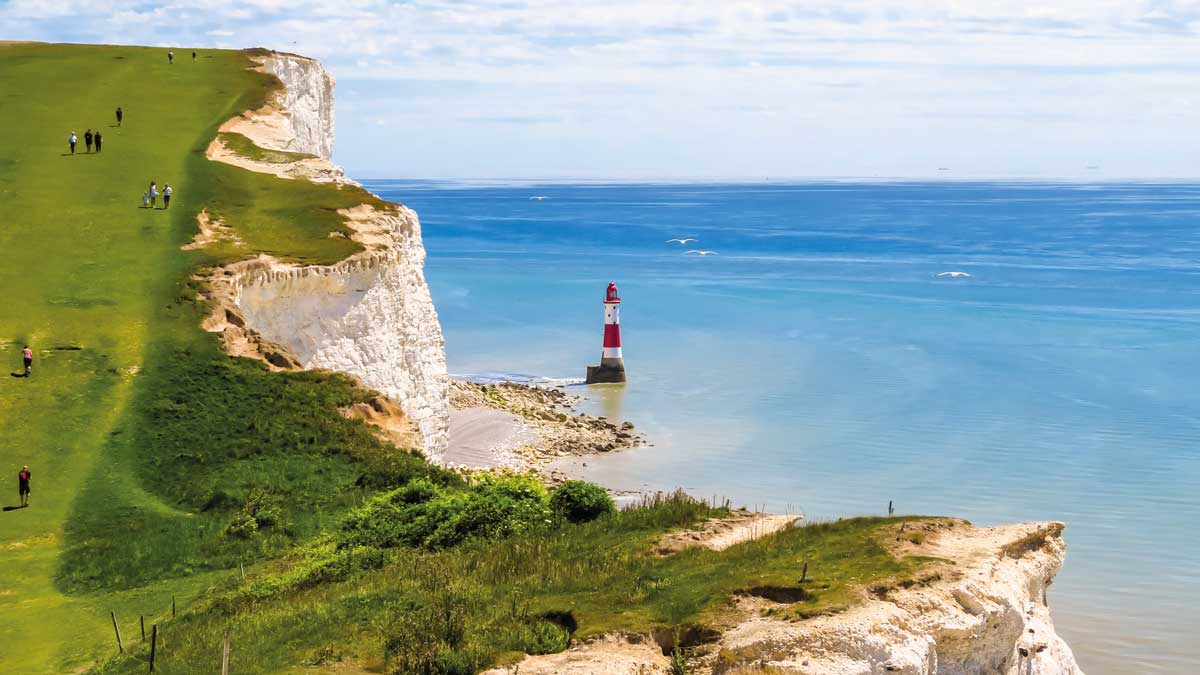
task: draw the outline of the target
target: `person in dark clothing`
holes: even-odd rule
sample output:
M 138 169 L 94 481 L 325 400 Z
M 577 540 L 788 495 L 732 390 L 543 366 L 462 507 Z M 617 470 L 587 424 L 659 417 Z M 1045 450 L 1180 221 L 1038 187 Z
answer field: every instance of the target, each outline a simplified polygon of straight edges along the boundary
M 29 505 L 30 483 L 31 475 L 28 466 L 24 466 L 18 475 L 18 483 L 20 502 L 21 507 L 26 507 Z
M 168 59 L 170 64 L 173 64 L 173 61 L 174 55 L 173 51 L 168 51 Z
M 193 62 L 195 62 L 197 56 L 195 51 L 192 51 L 191 55 L 192 57 Z
M 93 134 L 89 127 L 85 132 L 84 138 L 85 142 L 86 150 L 89 154 L 91 152 L 93 143 Z
M 173 190 L 169 184 L 166 184 L 163 192 L 164 204 L 164 209 L 169 208 L 169 204 L 173 193 Z
M 117 126 L 121 126 L 122 121 L 123 117 L 123 112 L 121 107 L 117 107 L 115 114 L 117 122 Z
M 97 153 L 101 151 L 102 141 L 102 135 L 100 131 L 96 131 L 93 138 L 95 149 Z

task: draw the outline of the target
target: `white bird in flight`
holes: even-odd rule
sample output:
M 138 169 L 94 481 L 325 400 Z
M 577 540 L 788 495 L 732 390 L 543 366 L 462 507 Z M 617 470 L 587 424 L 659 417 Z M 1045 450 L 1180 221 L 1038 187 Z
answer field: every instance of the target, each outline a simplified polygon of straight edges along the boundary
M 698 240 L 695 238 L 674 238 L 666 241 L 665 243 L 670 243 L 677 242 L 682 245 L 686 245 L 687 243 Z
M 547 197 L 545 196 L 533 196 L 529 198 L 531 199 L 529 200 L 533 200 L 542 201 L 547 199 Z
M 684 253 L 693 254 L 697 254 L 702 256 L 711 255 L 719 255 L 717 252 L 709 250 L 689 250 Z
M 939 273 L 935 276 L 940 277 L 946 276 L 955 277 L 965 277 L 969 278 L 973 276 L 968 273 L 961 271 L 948 271 L 946 272 Z

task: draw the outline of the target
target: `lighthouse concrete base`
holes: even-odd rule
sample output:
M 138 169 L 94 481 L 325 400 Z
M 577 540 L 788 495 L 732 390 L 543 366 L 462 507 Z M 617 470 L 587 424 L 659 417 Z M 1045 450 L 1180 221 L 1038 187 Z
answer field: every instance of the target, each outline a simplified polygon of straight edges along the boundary
M 622 383 L 626 382 L 626 377 L 623 362 L 617 359 L 606 359 L 598 366 L 588 366 L 585 383 L 587 384 L 604 383 Z

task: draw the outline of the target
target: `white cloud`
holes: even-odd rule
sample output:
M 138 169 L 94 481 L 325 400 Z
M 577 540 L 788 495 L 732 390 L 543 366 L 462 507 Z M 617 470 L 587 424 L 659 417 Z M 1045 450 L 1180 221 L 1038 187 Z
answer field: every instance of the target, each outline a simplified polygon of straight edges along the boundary
M 1200 63 L 1200 3 L 1193 0 L 1059 0 L 1048 6 L 1013 0 L 966 2 L 950 0 L 761 0 L 606 0 L 412 0 L 404 3 L 381 0 L 201 0 L 149 6 L 99 0 L 12 0 L 0 6 L 0 30 L 6 37 L 219 46 L 235 35 L 246 46 L 264 46 L 315 55 L 363 95 L 355 108 L 343 110 L 339 159 L 380 173 L 378 138 L 359 138 L 382 119 L 393 133 L 386 142 L 406 145 L 409 174 L 462 172 L 532 153 L 599 172 L 808 174 L 918 172 L 953 156 L 955 164 L 997 174 L 1012 166 L 1044 166 L 1051 171 L 1098 162 L 1128 166 L 1130 173 L 1188 170 L 1182 155 L 1199 151 L 1187 122 L 1200 108 L 1195 79 Z

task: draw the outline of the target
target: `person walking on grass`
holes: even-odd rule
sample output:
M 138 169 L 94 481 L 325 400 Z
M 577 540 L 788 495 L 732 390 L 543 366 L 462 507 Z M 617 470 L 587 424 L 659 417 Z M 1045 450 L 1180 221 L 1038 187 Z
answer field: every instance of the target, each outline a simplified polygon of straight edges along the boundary
M 173 190 L 169 184 L 166 184 L 163 192 L 164 204 L 164 209 L 169 208 L 169 204 L 173 193 Z
M 102 135 L 100 131 L 96 131 L 93 136 L 95 150 L 98 154 L 101 150 L 102 142 Z
M 195 51 L 192 51 L 191 54 L 193 62 L 195 62 L 197 57 L 197 55 Z
M 174 55 L 173 51 L 169 50 L 168 52 L 168 56 L 169 64 L 173 64 L 173 61 Z
M 123 113 L 122 108 L 118 106 L 116 109 L 115 114 L 118 128 L 122 123 L 123 117 Z
M 75 154 L 75 149 L 77 141 L 77 137 L 75 133 L 71 132 L 69 136 L 69 142 L 70 152 L 72 155 Z
M 152 209 L 156 208 L 156 202 L 158 195 L 158 189 L 156 183 L 151 182 L 150 187 L 150 205 Z
M 142 196 L 143 205 L 142 208 L 150 208 L 150 201 L 149 192 L 144 192 Z
M 31 373 L 31 369 L 33 360 L 33 352 L 27 344 L 22 350 L 22 354 L 24 366 L 24 377 L 29 377 Z
M 20 503 L 20 507 L 27 507 L 29 503 L 30 487 L 31 473 L 28 466 L 24 465 L 18 475 L 18 484 Z
M 86 152 L 90 153 L 92 149 L 93 141 L 93 134 L 89 127 L 85 132 L 84 138 L 85 142 Z

